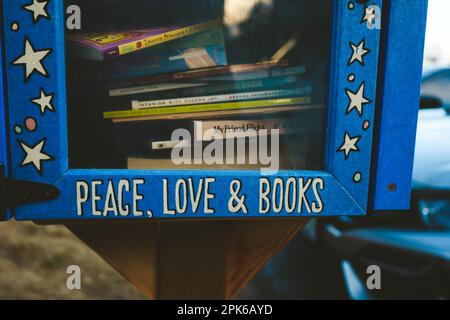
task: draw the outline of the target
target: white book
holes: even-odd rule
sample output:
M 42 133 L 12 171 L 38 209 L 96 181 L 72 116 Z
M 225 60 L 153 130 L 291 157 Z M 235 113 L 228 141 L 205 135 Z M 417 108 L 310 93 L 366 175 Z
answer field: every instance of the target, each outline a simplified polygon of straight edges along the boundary
M 138 101 L 136 100 L 132 101 L 132 109 L 134 110 L 154 108 L 180 106 L 215 103 L 240 101 L 287 97 L 293 97 L 305 95 L 310 95 L 312 91 L 312 87 L 308 86 L 306 87 L 291 89 L 285 89 L 262 91 L 249 92 L 207 96 L 190 97 L 182 98 L 169 99 L 145 101 Z
M 317 134 L 323 131 L 320 122 L 322 116 L 322 112 L 318 112 L 313 115 L 291 119 L 279 118 L 274 119 L 234 120 L 193 121 L 191 126 L 188 129 L 193 135 L 194 142 L 207 142 L 215 140 L 256 137 L 261 136 L 270 136 L 273 132 L 272 130 L 277 129 L 279 135 L 288 134 Z M 163 150 L 172 149 L 177 146 L 180 147 L 189 146 L 188 142 L 180 145 L 180 141 L 165 140 L 167 141 L 152 141 L 151 146 L 152 150 Z
M 309 134 L 313 134 L 321 132 L 322 128 L 320 124 L 322 113 L 320 112 L 313 115 L 307 116 L 300 118 L 287 119 L 249 120 L 238 120 L 194 121 L 193 124 L 194 137 L 199 141 L 210 141 L 220 139 L 226 139 L 245 138 L 261 136 L 270 136 L 276 129 L 279 135 L 299 133 Z

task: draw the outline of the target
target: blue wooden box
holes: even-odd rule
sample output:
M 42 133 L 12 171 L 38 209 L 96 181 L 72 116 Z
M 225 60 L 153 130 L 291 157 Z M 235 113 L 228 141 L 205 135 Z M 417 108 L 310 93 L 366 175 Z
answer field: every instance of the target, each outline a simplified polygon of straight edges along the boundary
M 314 217 L 341 215 L 365 215 L 373 211 L 404 210 L 409 208 L 411 183 L 426 17 L 427 0 L 379 0 L 367 1 L 333 0 L 327 123 L 324 150 L 324 171 L 281 171 L 274 175 L 265 176 L 255 171 L 170 171 L 69 169 L 68 152 L 65 46 L 64 34 L 65 22 L 65 8 L 62 0 L 1 0 L 3 66 L 0 71 L 0 162 L 5 170 L 3 199 L 10 198 L 16 191 L 15 204 L 5 200 L 6 205 L 1 206 L 6 219 L 13 217 L 18 220 L 136 219 L 191 218 L 209 219 L 278 218 Z M 208 185 L 208 192 L 202 194 L 198 205 L 189 204 L 185 211 L 175 213 L 171 190 L 180 179 L 191 182 L 197 192 L 201 184 Z M 294 208 L 289 190 L 302 187 L 306 189 L 302 195 L 304 203 Z M 261 187 L 269 185 L 276 193 L 267 209 Z M 36 99 L 51 99 L 51 103 L 36 105 Z M 11 186 L 14 181 L 24 187 L 12 190 Z

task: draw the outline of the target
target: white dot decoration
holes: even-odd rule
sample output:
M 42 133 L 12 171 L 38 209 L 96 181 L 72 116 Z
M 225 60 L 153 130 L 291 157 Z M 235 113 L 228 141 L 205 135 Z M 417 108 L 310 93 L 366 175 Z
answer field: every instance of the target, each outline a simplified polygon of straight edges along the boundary
M 362 180 L 362 174 L 360 172 L 356 172 L 354 175 L 353 179 L 355 183 L 360 183 Z
M 12 23 L 11 28 L 12 31 L 18 31 L 19 29 L 19 24 L 17 22 L 13 22 L 15 23 Z

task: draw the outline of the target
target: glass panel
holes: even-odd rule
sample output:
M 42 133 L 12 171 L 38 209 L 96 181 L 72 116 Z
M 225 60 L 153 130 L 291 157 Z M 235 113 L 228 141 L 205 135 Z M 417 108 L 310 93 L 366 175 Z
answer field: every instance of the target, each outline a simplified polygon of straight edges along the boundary
M 69 144 L 70 168 L 202 169 L 250 169 L 261 168 L 307 170 L 322 168 L 324 129 L 324 109 L 327 89 L 332 0 L 209 0 L 133 0 L 72 0 L 65 5 L 78 5 L 81 10 L 81 29 L 66 32 Z

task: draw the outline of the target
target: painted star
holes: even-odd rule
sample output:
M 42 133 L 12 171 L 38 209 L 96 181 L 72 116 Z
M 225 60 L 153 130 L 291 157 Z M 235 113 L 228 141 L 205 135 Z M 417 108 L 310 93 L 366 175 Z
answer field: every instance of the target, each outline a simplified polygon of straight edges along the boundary
M 348 63 L 350 65 L 357 61 L 362 65 L 364 65 L 364 56 L 370 53 L 370 49 L 365 48 L 365 40 L 363 40 L 357 45 L 356 45 L 351 42 L 350 41 L 350 46 L 353 50 L 352 55 Z
M 20 145 L 26 154 L 26 155 L 21 164 L 21 166 L 25 166 L 31 164 L 35 167 L 39 174 L 42 174 L 42 161 L 46 161 L 54 159 L 50 156 L 42 151 L 46 142 L 45 139 L 36 144 L 36 145 L 31 147 L 27 145 L 23 142 L 19 141 Z
M 43 17 L 49 19 L 49 16 L 46 10 L 46 6 L 48 5 L 48 1 L 44 1 L 40 2 L 37 0 L 32 0 L 34 1 L 30 4 L 23 7 L 24 9 L 33 13 L 33 22 L 35 23 L 40 19 L 38 18 Z
M 47 109 L 53 112 L 55 111 L 55 110 L 52 104 L 52 101 L 54 97 L 54 94 L 50 94 L 48 95 L 41 89 L 40 93 L 40 97 L 32 100 L 32 102 L 39 106 L 40 108 L 41 114 L 44 115 L 46 110 Z
M 346 114 L 348 114 L 354 109 L 356 109 L 361 118 L 364 112 L 364 105 L 369 104 L 372 102 L 372 101 L 365 97 L 364 98 L 365 83 L 363 82 L 356 93 L 352 92 L 351 90 L 347 89 L 346 90 L 347 95 L 350 100 L 349 104 L 347 108 Z
M 361 136 L 353 137 L 350 136 L 348 132 L 345 133 L 344 141 L 342 145 L 337 151 L 340 152 L 344 152 L 345 158 L 346 161 L 352 152 L 359 152 L 360 150 L 357 145 L 357 144 L 361 138 Z
M 18 58 L 12 63 L 15 65 L 21 64 L 25 66 L 25 79 L 28 80 L 32 74 L 36 71 L 45 76 L 48 75 L 47 71 L 43 65 L 42 61 L 51 51 L 50 49 L 38 51 L 35 51 L 32 45 L 27 38 L 25 39 L 24 54 Z

